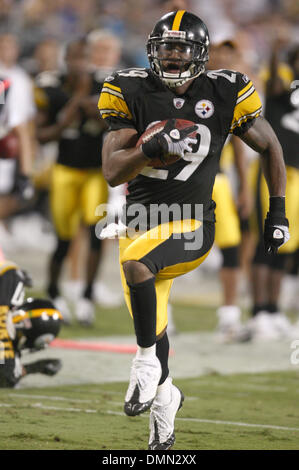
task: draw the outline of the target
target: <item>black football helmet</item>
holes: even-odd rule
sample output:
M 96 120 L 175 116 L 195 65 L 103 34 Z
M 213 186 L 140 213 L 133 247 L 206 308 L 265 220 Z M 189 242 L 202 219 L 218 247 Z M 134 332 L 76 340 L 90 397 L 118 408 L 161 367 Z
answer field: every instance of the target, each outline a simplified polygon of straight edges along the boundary
M 13 323 L 16 329 L 16 337 L 18 349 L 26 349 L 37 350 L 45 348 L 59 333 L 63 318 L 61 314 L 50 300 L 46 299 L 32 298 L 28 298 L 25 303 L 12 313 L 12 317 Z
M 24 287 L 32 287 L 32 279 L 25 270 L 20 269 L 18 265 L 12 261 L 6 260 L 0 261 L 0 305 L 5 305 L 11 308 L 18 307 L 24 302 L 25 292 Z
M 164 15 L 156 24 L 148 39 L 147 46 L 147 54 L 151 68 L 156 75 L 169 87 L 175 87 L 180 86 L 189 80 L 198 76 L 205 70 L 205 64 L 209 59 L 208 48 L 210 43 L 208 30 L 204 22 L 197 16 L 184 10 L 178 10 Z M 176 48 L 179 52 L 179 56 L 171 53 L 171 50 Z

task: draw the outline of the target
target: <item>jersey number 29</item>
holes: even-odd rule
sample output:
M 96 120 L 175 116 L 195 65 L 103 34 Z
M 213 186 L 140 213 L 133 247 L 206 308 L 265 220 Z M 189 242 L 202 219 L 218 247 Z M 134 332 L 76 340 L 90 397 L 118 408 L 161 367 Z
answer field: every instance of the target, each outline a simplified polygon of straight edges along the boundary
M 182 181 L 187 181 L 189 177 L 193 174 L 208 154 L 210 149 L 211 139 L 211 133 L 208 127 L 201 124 L 197 124 L 198 129 L 197 133 L 199 134 L 200 139 L 198 148 L 196 152 L 192 153 L 186 153 L 182 158 L 189 163 L 173 178 L 176 180 Z M 165 169 L 158 169 L 146 167 L 139 173 L 148 177 L 165 180 L 168 178 L 169 171 Z

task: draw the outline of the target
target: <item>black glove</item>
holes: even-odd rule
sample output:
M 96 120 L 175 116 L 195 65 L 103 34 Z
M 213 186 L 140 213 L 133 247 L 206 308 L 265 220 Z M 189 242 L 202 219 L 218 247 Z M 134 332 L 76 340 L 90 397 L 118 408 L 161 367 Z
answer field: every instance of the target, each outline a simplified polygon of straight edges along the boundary
M 21 201 L 26 202 L 30 201 L 34 196 L 35 192 L 35 190 L 30 179 L 26 175 L 22 174 L 18 174 L 15 186 L 15 193 Z
M 183 157 L 186 152 L 192 152 L 192 148 L 191 145 L 197 143 L 197 139 L 189 136 L 199 128 L 195 125 L 180 130 L 175 127 L 175 119 L 169 119 L 165 125 L 163 130 L 155 135 L 147 142 L 141 145 L 142 150 L 146 157 L 151 158 L 159 158 L 165 164 L 164 155 L 170 155 Z
M 46 359 L 42 360 L 39 360 L 35 362 L 28 364 L 24 365 L 27 374 L 41 373 L 50 376 L 52 376 L 59 372 L 62 366 L 62 364 L 61 360 L 57 359 Z
M 288 228 L 289 224 L 288 220 L 285 216 L 285 197 L 270 197 L 270 207 L 269 211 L 265 220 L 264 231 L 264 242 L 265 250 L 266 254 L 277 254 L 279 248 L 289 240 L 290 236 Z

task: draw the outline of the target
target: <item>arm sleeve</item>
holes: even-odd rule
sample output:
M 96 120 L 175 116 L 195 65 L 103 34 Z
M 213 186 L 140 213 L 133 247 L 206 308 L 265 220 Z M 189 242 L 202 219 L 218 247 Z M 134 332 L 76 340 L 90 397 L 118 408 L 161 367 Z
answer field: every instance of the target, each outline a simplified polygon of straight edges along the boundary
M 119 82 L 116 75 L 114 75 L 113 84 L 107 81 L 104 82 L 103 86 L 99 100 L 98 105 L 102 118 L 105 119 L 109 126 L 109 130 L 118 130 L 124 128 L 135 128 L 132 114 L 127 103 Z
M 230 129 L 230 133 L 237 135 L 241 135 L 249 129 L 253 123 L 255 119 L 261 114 L 262 108 L 262 104 L 259 96 L 251 80 L 247 76 L 242 74 L 238 74 L 238 88 L 236 100 L 233 117 Z

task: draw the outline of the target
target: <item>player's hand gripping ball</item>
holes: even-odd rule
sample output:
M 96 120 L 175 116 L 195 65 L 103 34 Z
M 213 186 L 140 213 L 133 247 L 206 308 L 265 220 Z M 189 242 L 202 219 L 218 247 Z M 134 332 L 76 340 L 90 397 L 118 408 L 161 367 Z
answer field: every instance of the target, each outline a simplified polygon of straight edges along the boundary
M 161 121 L 148 128 L 140 137 L 136 145 L 137 147 L 141 146 L 143 153 L 150 159 L 147 166 L 158 168 L 164 167 L 174 163 L 184 156 L 186 152 L 192 153 L 193 149 L 193 146 L 197 144 L 198 125 L 190 121 L 181 119 L 170 119 Z

